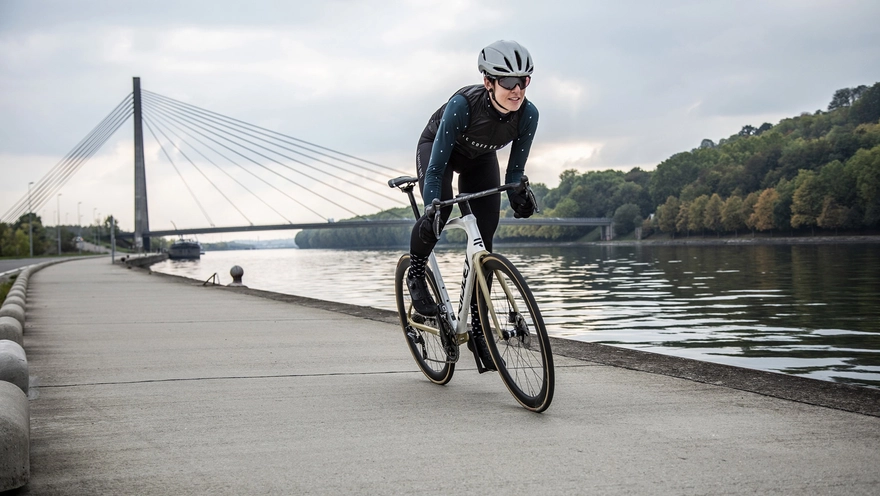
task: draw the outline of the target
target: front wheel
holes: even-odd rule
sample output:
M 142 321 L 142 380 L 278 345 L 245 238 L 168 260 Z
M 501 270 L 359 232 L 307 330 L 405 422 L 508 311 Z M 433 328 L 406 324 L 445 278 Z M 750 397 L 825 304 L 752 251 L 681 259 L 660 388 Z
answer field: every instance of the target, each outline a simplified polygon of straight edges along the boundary
M 540 311 L 532 294 L 521 274 L 509 260 L 499 254 L 487 254 L 480 263 L 490 297 L 486 298 L 483 288 L 477 287 L 477 297 L 480 319 L 491 356 L 500 375 L 506 386 L 521 405 L 532 411 L 541 412 L 549 408 L 554 392 L 554 370 L 549 338 Z
M 401 324 L 407 344 L 419 368 L 431 382 L 442 385 L 447 383 L 452 379 L 455 365 L 448 360 L 443 341 L 440 318 L 436 316 L 424 316 L 415 311 L 411 302 L 411 297 L 405 281 L 410 265 L 410 255 L 405 255 L 400 258 L 397 266 L 395 276 L 395 292 L 398 311 Z M 427 280 L 435 301 L 439 301 L 436 283 L 431 270 L 426 270 Z

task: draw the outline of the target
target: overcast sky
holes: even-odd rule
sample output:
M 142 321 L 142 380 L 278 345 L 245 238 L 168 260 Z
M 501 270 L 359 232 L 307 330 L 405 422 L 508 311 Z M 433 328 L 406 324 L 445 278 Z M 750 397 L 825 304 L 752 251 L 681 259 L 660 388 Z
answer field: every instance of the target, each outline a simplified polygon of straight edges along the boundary
M 718 141 L 743 127 L 826 108 L 835 89 L 880 82 L 880 2 L 875 0 L 657 1 L 407 1 L 401 0 L 249 1 L 80 1 L 0 0 L 0 214 L 26 194 L 28 181 L 38 181 L 131 91 L 132 76 L 139 76 L 145 89 L 404 171 L 413 171 L 415 144 L 429 116 L 459 87 L 481 82 L 475 61 L 480 48 L 498 39 L 515 39 L 530 49 L 536 68 L 527 96 L 540 110 L 540 126 L 526 171 L 532 179 L 554 187 L 562 170 L 651 169 L 674 153 L 692 149 L 705 137 Z M 117 215 L 123 228 L 133 230 L 133 158 L 131 121 L 61 190 L 62 196 L 34 209 L 51 225 L 59 202 L 62 223 L 75 224 L 78 204 L 85 225 L 95 213 Z M 208 225 L 197 207 L 174 186 L 174 173 L 150 136 L 146 136 L 151 229 Z M 218 225 L 242 225 L 242 220 L 224 216 L 225 208 L 204 198 Z M 279 205 L 294 221 L 317 221 L 294 206 Z M 254 223 L 281 223 L 270 215 L 253 214 Z M 322 205 L 324 216 L 348 217 Z

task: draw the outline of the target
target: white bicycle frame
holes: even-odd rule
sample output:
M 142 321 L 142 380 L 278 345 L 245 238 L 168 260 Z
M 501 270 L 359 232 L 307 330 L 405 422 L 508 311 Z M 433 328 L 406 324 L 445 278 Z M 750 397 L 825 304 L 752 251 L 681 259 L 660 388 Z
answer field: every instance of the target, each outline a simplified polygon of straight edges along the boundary
M 451 312 L 453 306 L 434 253 L 432 251 L 428 262 L 436 283 L 440 300 L 440 318 L 446 318 L 450 328 L 454 329 L 459 344 L 467 342 L 468 338 L 467 324 L 471 301 L 474 290 L 475 281 L 480 281 L 480 289 L 488 302 L 490 299 L 490 293 L 481 266 L 479 262 L 484 255 L 488 254 L 477 226 L 476 218 L 472 213 L 448 221 L 446 228 L 465 230 L 467 237 L 466 255 L 462 277 L 458 312 Z M 489 308 L 495 329 L 501 334 L 502 330 L 493 307 L 489 304 Z M 505 282 L 499 278 L 499 283 L 514 305 L 515 303 Z M 432 328 L 415 323 L 410 320 L 412 325 L 427 332 L 437 332 Z M 515 313 L 520 311 L 514 308 Z M 477 279 L 477 274 L 482 275 Z

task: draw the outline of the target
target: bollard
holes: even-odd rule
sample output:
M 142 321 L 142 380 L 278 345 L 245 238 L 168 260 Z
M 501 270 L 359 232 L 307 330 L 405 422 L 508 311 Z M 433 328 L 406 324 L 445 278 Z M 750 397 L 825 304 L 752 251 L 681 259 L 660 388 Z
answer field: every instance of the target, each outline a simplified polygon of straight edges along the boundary
M 14 303 L 24 308 L 26 306 L 24 298 L 21 297 L 19 293 L 7 296 L 3 303 Z
M 18 343 L 19 345 L 23 345 L 23 327 L 20 321 L 11 316 L 0 316 L 0 340 L 9 340 Z
M 7 298 L 11 296 L 15 296 L 19 297 L 24 300 L 26 300 L 26 292 L 23 290 L 19 288 L 15 289 L 11 289 L 7 294 Z
M 7 316 L 12 317 L 19 321 L 23 327 L 25 320 L 25 312 L 24 308 L 14 303 L 4 303 L 0 309 L 0 316 Z
M 16 385 L 0 380 L 0 444 L 3 448 L 0 452 L 0 492 L 21 487 L 27 483 L 30 475 L 29 456 L 29 408 L 27 396 Z
M 18 386 L 26 395 L 28 392 L 29 380 L 28 365 L 26 355 L 24 350 L 20 344 L 3 338 L 0 342 L 0 381 L 8 382 Z
M 231 268 L 230 273 L 234 281 L 227 286 L 234 287 L 246 287 L 242 282 L 243 272 L 244 274 L 243 268 L 237 265 L 236 265 Z

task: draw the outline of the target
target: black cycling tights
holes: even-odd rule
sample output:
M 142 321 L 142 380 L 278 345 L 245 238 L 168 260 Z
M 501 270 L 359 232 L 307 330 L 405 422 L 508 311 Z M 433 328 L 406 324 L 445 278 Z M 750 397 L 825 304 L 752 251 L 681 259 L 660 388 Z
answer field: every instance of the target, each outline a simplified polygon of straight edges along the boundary
M 473 193 L 500 186 L 500 174 L 496 152 L 490 152 L 470 159 L 453 150 L 442 181 L 441 200 L 451 199 L 453 195 L 453 172 L 458 173 L 458 193 Z M 492 240 L 499 223 L 499 215 L 501 199 L 500 193 L 469 201 L 471 209 L 477 220 L 477 224 L 484 244 L 488 251 L 492 252 Z M 424 173 L 427 168 L 433 143 L 428 141 L 419 144 L 417 151 L 417 168 L 420 190 L 424 189 Z M 418 229 L 412 231 L 410 252 L 413 256 L 428 258 L 436 243 L 423 242 L 418 234 Z M 452 206 L 440 210 L 444 225 L 451 213 Z

